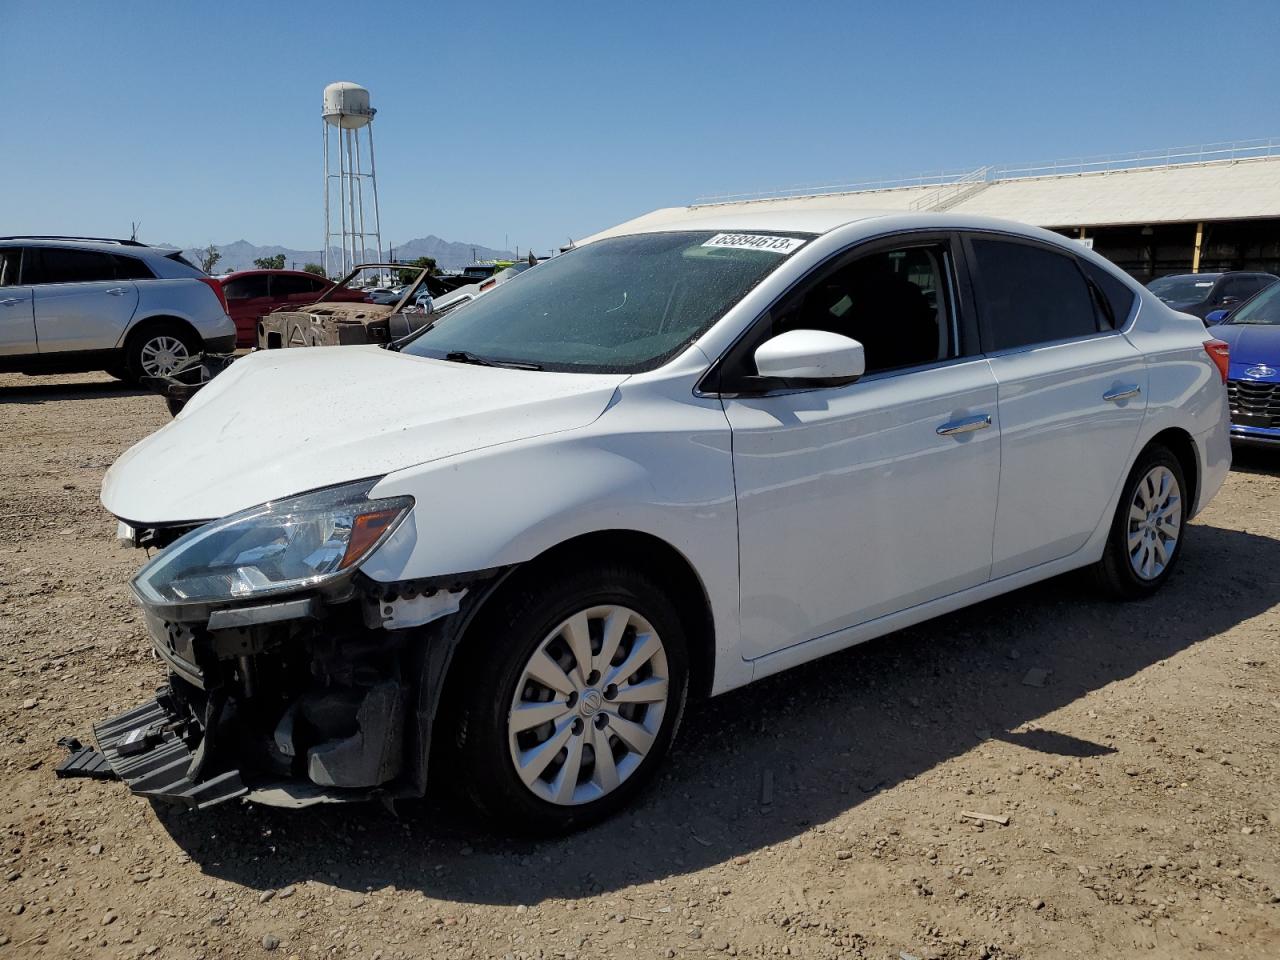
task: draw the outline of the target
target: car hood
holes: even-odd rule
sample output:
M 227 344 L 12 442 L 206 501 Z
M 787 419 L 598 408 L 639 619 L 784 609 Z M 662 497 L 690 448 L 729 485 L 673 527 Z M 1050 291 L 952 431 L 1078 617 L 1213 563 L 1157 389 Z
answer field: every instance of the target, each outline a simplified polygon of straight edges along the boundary
M 1245 367 L 1261 364 L 1266 364 L 1273 367 L 1280 367 L 1280 325 L 1248 324 L 1225 323 L 1210 327 L 1211 335 L 1228 343 L 1232 376 L 1235 376 L 1234 368 L 1238 365 Z
M 179 417 L 126 452 L 108 471 L 102 487 L 102 503 L 113 515 L 144 526 L 218 518 L 264 502 L 326 486 L 374 476 L 493 445 L 581 427 L 600 417 L 625 375 L 590 375 L 492 368 L 411 356 L 372 346 L 263 350 L 238 360 L 196 395 Z

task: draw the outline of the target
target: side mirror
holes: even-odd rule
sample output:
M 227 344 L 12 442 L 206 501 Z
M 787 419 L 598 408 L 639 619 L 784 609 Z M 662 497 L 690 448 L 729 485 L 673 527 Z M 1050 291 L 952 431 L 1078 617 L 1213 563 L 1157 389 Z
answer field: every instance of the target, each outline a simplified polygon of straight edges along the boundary
M 865 358 L 863 345 L 852 338 L 826 331 L 800 329 L 785 332 L 763 343 L 753 354 L 758 375 L 761 379 L 777 381 L 784 386 L 806 387 L 843 385 L 856 380 L 865 373 Z
M 1220 309 L 1209 312 L 1205 318 L 1205 324 L 1208 326 L 1222 323 L 1226 318 L 1230 311 L 1225 309 Z

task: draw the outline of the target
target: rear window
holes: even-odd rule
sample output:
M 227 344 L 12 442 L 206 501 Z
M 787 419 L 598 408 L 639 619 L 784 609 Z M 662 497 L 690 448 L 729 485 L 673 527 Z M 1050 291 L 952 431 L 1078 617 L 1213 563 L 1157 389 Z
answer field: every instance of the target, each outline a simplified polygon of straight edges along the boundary
M 1148 283 L 1148 289 L 1163 301 L 1171 303 L 1191 303 L 1203 301 L 1209 296 L 1219 276 L 1218 274 L 1201 274 L 1197 275 L 1181 275 L 1162 277 Z
M 170 260 L 183 265 L 201 274 L 205 273 L 200 268 L 193 264 L 183 255 L 181 251 L 175 251 L 166 255 L 166 259 Z
M 999 240 L 975 239 L 972 243 L 976 263 L 980 311 L 985 324 L 986 351 L 997 351 L 1097 333 L 1098 323 L 1093 296 L 1074 258 L 1030 244 Z

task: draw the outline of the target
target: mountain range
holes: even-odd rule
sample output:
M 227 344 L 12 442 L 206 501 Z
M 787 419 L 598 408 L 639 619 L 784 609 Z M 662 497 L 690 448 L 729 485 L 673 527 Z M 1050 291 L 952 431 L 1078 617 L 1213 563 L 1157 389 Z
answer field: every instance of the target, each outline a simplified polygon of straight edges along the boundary
M 383 249 L 383 258 L 393 258 L 397 261 L 409 261 L 423 256 L 434 257 L 441 270 L 460 269 L 478 260 L 514 259 L 513 253 L 470 243 L 447 241 L 432 234 Z M 284 254 L 286 268 L 302 269 L 305 263 L 321 263 L 321 250 L 299 250 L 277 245 L 256 245 L 242 239 L 233 242 L 214 245 L 222 255 L 213 272 L 222 273 L 253 268 L 255 259 Z M 194 263 L 198 263 L 206 246 L 183 248 L 184 255 Z M 363 260 L 376 262 L 378 258 L 376 250 L 366 250 Z M 331 263 L 338 257 L 337 248 L 331 248 Z

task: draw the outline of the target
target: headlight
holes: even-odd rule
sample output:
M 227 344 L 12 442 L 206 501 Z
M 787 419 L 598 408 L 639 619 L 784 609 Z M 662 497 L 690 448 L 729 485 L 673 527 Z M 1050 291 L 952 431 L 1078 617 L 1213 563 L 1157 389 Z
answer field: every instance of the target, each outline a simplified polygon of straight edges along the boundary
M 143 599 L 162 604 L 184 604 L 254 598 L 312 587 L 349 575 L 392 531 L 414 505 L 410 496 L 371 500 L 366 496 L 377 480 L 366 480 L 256 507 L 205 525 L 179 538 L 151 561 L 134 577 L 133 586 Z

